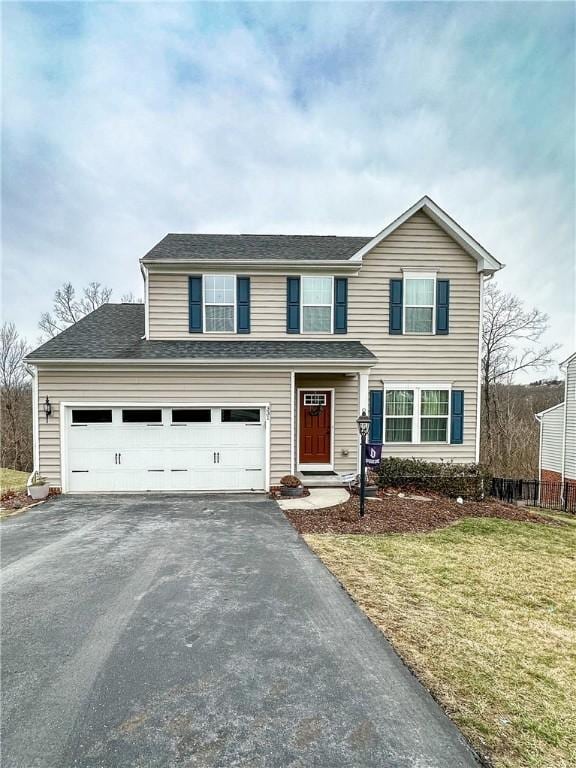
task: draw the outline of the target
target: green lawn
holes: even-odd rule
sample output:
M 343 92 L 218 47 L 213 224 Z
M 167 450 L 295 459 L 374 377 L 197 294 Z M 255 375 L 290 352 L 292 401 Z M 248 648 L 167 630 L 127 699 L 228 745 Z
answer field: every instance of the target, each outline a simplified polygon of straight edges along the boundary
M 499 768 L 566 768 L 576 765 L 576 521 L 557 527 L 489 519 L 466 519 L 450 527 L 427 534 L 376 536 L 307 535 L 305 540 L 324 561 L 368 615 L 378 625 L 474 745 Z
M 9 490 L 21 490 L 25 489 L 29 473 L 4 468 L 0 468 L 0 488 L 2 492 Z

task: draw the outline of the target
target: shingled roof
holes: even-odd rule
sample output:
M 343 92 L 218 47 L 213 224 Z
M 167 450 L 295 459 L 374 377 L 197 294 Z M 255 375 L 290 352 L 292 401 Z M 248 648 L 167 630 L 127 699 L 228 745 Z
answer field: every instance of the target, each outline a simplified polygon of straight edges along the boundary
M 259 340 L 243 339 L 228 341 L 202 340 L 198 339 L 177 341 L 147 340 L 143 339 L 145 328 L 144 304 L 105 304 L 28 355 L 27 361 L 68 360 L 160 361 L 179 360 L 269 361 L 278 360 L 348 360 L 369 362 L 375 359 L 374 355 L 358 341 Z
M 286 260 L 347 261 L 372 239 L 368 237 L 285 235 L 261 235 L 245 234 L 239 235 L 217 234 L 168 234 L 141 259 L 146 262 L 168 260 L 244 260 L 281 261 Z

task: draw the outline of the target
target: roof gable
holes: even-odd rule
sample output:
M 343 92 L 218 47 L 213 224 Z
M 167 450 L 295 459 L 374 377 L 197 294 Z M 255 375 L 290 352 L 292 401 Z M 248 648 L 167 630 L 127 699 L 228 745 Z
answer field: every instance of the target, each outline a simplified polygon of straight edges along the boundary
M 364 256 L 418 212 L 422 211 L 471 256 L 477 261 L 479 272 L 493 273 L 505 266 L 497 260 L 487 251 L 429 197 L 425 196 L 398 217 L 367 243 L 359 249 L 349 261 L 361 262 Z

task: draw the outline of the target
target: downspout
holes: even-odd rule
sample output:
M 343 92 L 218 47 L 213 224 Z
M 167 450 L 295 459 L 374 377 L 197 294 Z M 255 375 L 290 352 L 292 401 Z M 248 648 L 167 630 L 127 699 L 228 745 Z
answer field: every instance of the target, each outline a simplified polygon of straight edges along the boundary
M 31 366 L 32 380 L 32 400 L 33 430 L 33 469 L 27 480 L 27 486 L 30 484 L 35 473 L 40 471 L 39 448 L 39 420 L 38 416 L 39 410 L 39 398 L 38 375 L 38 370 L 37 366 Z
M 567 428 L 568 398 L 568 381 L 569 371 L 567 365 L 565 372 L 564 412 L 563 427 L 562 452 L 561 474 L 562 490 L 561 488 L 562 497 L 562 501 L 564 501 L 564 492 L 565 470 L 566 450 Z
M 150 335 L 149 332 L 149 273 L 148 269 L 144 264 L 140 263 L 141 272 L 143 277 L 144 283 L 144 294 L 145 316 L 145 333 L 143 339 L 148 340 Z

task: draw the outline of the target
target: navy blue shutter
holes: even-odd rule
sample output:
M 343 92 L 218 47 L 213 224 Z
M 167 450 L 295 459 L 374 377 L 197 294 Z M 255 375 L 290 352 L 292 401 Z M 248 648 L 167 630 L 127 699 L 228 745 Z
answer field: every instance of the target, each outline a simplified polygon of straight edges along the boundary
M 464 407 L 464 390 L 452 390 L 451 395 L 451 419 L 450 442 L 453 444 L 463 444 L 463 429 Z
M 250 277 L 237 277 L 237 333 L 242 334 L 246 334 L 250 333 Z
M 334 278 L 334 333 L 339 334 L 343 334 L 347 333 L 347 317 L 348 311 L 347 307 L 348 301 L 348 278 Z
M 202 276 L 189 276 L 189 333 L 203 333 L 202 283 Z
M 383 391 L 379 389 L 377 390 L 370 390 L 369 395 L 369 406 L 371 422 L 369 439 L 371 443 L 383 443 Z
M 291 333 L 296 334 L 300 333 L 300 277 L 287 277 L 287 333 Z
M 403 325 L 402 321 L 403 313 L 403 279 L 391 279 L 389 285 L 390 296 L 389 309 L 389 334 L 402 334 L 403 330 Z
M 450 280 L 437 280 L 436 285 L 436 334 L 445 335 L 449 333 L 449 304 L 450 284 Z

